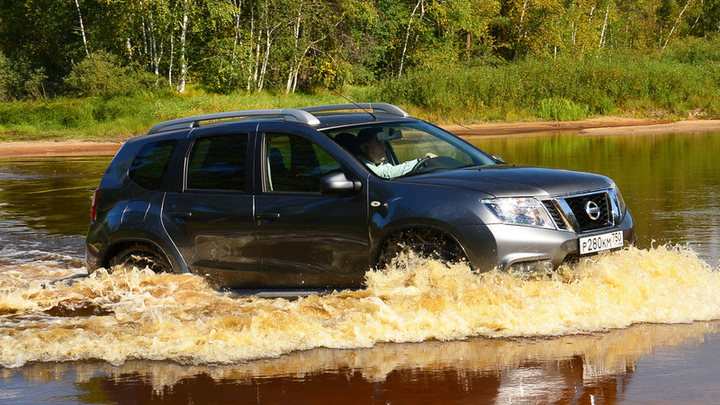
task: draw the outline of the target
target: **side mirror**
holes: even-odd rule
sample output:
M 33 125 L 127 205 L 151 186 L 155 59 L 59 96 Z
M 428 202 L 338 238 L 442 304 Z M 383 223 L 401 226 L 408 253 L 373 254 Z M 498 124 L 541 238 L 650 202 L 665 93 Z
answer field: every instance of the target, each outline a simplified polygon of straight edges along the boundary
M 501 164 L 506 164 L 506 163 L 500 156 L 494 155 L 490 155 L 491 159 L 496 163 Z
M 325 176 L 320 179 L 320 192 L 323 194 L 339 194 L 351 192 L 360 189 L 360 183 L 355 181 L 349 180 L 343 172 L 335 172 Z

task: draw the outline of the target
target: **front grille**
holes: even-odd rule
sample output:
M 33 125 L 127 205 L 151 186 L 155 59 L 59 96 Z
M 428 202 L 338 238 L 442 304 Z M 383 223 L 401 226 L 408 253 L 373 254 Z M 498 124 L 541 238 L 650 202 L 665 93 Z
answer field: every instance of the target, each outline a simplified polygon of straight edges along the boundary
M 551 216 L 556 225 L 560 229 L 567 229 L 567 225 L 563 218 L 563 217 L 555 203 L 551 200 L 544 200 L 543 203 Z
M 601 193 L 579 196 L 580 197 L 565 198 L 580 226 L 580 231 L 588 231 L 606 227 L 612 225 L 611 220 L 611 206 L 606 192 Z M 599 210 L 597 219 L 593 219 L 587 211 L 587 206 L 594 203 Z
M 604 191 L 595 193 L 571 196 L 542 201 L 559 229 L 567 229 L 567 223 L 577 232 L 585 232 L 610 227 L 614 225 L 614 220 L 610 196 L 607 191 Z

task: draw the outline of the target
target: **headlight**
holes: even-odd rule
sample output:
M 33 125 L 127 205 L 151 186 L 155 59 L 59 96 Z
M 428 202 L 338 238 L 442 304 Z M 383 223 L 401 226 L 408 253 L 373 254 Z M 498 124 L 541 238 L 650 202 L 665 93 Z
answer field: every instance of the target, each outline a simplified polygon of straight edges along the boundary
M 622 220 L 626 212 L 627 208 L 626 204 L 621 194 L 619 189 L 613 181 L 611 186 L 612 192 L 612 196 L 613 210 L 616 218 Z
M 530 226 L 554 229 L 555 225 L 541 202 L 534 198 L 497 198 L 499 199 L 483 200 L 481 201 L 502 223 Z

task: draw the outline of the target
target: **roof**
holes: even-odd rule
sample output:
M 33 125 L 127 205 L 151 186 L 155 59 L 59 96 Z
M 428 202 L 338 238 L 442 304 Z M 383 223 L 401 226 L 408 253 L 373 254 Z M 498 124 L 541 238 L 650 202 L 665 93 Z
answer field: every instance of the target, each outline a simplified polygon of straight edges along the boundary
M 270 109 L 237 111 L 217 113 L 181 118 L 163 122 L 155 125 L 147 133 L 152 134 L 182 129 L 188 129 L 219 122 L 258 119 L 282 119 L 289 122 L 296 122 L 315 127 L 329 127 L 334 125 L 365 122 L 371 120 L 377 120 L 379 115 L 397 118 L 405 118 L 409 117 L 408 113 L 396 106 L 384 103 L 359 103 L 355 104 L 337 104 L 288 109 Z

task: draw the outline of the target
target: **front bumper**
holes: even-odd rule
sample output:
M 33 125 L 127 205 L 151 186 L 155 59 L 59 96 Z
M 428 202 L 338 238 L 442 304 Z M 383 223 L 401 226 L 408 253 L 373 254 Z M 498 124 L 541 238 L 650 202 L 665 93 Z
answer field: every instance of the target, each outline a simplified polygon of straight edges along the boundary
M 623 231 L 623 242 L 626 247 L 635 244 L 634 224 L 629 212 L 618 225 L 608 228 L 600 229 L 580 234 L 568 230 L 548 229 L 506 224 L 492 224 L 485 226 L 484 230 L 474 233 L 482 236 L 476 240 L 466 243 L 466 252 L 474 268 L 480 271 L 487 271 L 496 268 L 501 270 L 518 269 L 522 270 L 527 269 L 555 269 L 567 260 L 580 256 L 579 239 L 584 237 L 619 231 Z M 467 229 L 465 235 L 471 235 L 471 231 Z

